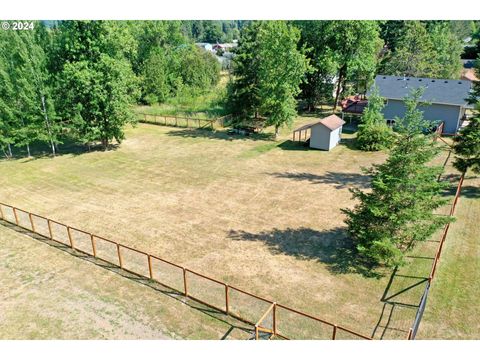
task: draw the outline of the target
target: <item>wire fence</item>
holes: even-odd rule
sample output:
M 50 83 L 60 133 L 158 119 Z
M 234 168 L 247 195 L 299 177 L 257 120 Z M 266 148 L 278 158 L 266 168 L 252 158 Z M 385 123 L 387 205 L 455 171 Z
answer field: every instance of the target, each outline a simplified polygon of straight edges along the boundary
M 156 282 L 180 293 L 185 296 L 251 325 L 254 338 L 258 340 L 275 338 L 282 339 L 364 339 L 371 340 L 372 338 L 347 328 L 283 305 L 202 274 L 167 260 L 102 237 L 64 224 L 59 222 L 0 202 L 0 219 L 65 245 L 75 250 L 102 260 L 119 267 L 125 271 Z
M 426 283 L 424 291 L 416 313 L 415 319 L 412 326 L 409 331 L 408 336 L 408 340 L 414 340 L 416 336 L 425 310 L 430 288 L 435 275 L 447 235 L 450 227 L 450 223 L 447 223 L 444 227 L 441 236 L 438 248 L 437 249 L 432 266 L 428 280 Z M 449 213 L 449 216 L 453 216 L 456 208 L 463 184 L 465 173 L 462 173 L 456 191 L 453 202 L 452 202 Z
M 168 126 L 188 128 L 208 129 L 213 130 L 216 124 L 217 126 L 224 127 L 226 122 L 231 118 L 231 115 L 228 115 L 212 119 L 206 119 L 183 116 L 162 115 L 154 114 L 141 113 L 137 113 L 138 119 L 139 122 L 144 123 Z

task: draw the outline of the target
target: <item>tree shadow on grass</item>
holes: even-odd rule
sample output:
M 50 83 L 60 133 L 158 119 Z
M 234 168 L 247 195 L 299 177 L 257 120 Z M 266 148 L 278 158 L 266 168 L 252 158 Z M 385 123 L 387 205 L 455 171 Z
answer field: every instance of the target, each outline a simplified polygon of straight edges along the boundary
M 314 260 L 326 264 L 329 271 L 334 274 L 357 273 L 365 277 L 374 278 L 379 278 L 383 276 L 374 265 L 359 255 L 353 243 L 348 237 L 344 228 L 336 228 L 324 231 L 319 231 L 303 227 L 296 229 L 275 229 L 258 233 L 251 233 L 240 230 L 231 230 L 227 236 L 236 241 L 256 241 L 263 242 L 273 254 L 285 254 L 303 260 Z
M 68 140 L 64 140 L 63 144 L 58 145 L 58 149 L 56 153 L 55 157 L 60 157 L 66 155 L 78 156 L 86 153 L 108 151 L 114 151 L 119 148 L 119 144 L 110 144 L 106 150 L 100 143 L 94 144 L 89 147 L 83 144 L 76 143 Z M 29 157 L 25 147 L 13 147 L 13 155 L 12 159 L 22 160 L 24 162 L 31 162 L 39 159 L 52 158 L 54 157 L 51 152 L 51 148 L 48 144 L 40 143 L 35 143 L 30 146 L 31 157 Z M 0 161 L 6 161 L 10 159 L 2 158 Z
M 264 140 L 274 140 L 274 135 L 270 133 L 255 133 L 248 135 L 243 135 L 231 133 L 227 130 L 220 130 L 198 129 L 185 128 L 185 129 L 172 130 L 165 133 L 169 136 L 181 137 L 186 138 L 202 138 L 220 140 L 230 141 L 237 140 L 249 140 L 253 141 Z
M 472 186 L 468 185 L 470 186 L 463 186 L 461 190 L 461 197 L 464 197 L 472 199 L 479 199 L 480 197 L 480 188 L 478 187 Z
M 305 181 L 314 184 L 334 184 L 336 189 L 341 189 L 353 187 L 366 188 L 369 186 L 371 178 L 367 175 L 355 173 L 334 172 L 328 171 L 325 174 L 321 175 L 303 172 L 304 173 L 288 172 L 284 172 L 270 173 L 269 175 L 279 178 L 290 179 L 298 181 Z
M 302 142 L 289 140 L 286 140 L 279 144 L 277 147 L 283 150 L 290 151 L 307 151 L 312 150 L 309 146 L 307 142 L 303 141 Z

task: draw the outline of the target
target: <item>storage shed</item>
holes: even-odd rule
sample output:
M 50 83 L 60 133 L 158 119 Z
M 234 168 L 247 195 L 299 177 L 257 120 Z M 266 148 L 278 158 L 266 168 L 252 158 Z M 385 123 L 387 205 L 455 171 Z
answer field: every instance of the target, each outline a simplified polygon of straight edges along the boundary
M 342 128 L 345 123 L 342 119 L 335 115 L 331 115 L 316 122 L 304 125 L 293 132 L 293 140 L 295 141 L 298 136 L 298 141 L 309 141 L 309 146 L 312 148 L 326 150 L 330 150 L 336 146 L 340 142 L 341 138 Z

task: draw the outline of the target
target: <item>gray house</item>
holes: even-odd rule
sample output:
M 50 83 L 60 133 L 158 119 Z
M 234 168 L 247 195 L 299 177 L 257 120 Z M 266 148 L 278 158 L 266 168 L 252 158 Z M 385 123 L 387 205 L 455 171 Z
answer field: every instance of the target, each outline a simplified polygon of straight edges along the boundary
M 406 77 L 398 76 L 377 75 L 375 79 L 375 84 L 378 88 L 381 96 L 386 98 L 386 104 L 383 111 L 384 115 L 387 120 L 393 120 L 397 117 L 403 117 L 405 113 L 405 107 L 403 98 L 409 95 L 412 89 L 422 87 L 425 89 L 421 100 L 430 104 L 418 107 L 423 111 L 424 118 L 428 120 L 435 121 L 444 122 L 444 127 L 443 132 L 449 134 L 454 134 L 459 128 L 465 115 L 465 110 L 472 107 L 467 102 L 466 98 L 468 97 L 472 85 L 471 81 Z

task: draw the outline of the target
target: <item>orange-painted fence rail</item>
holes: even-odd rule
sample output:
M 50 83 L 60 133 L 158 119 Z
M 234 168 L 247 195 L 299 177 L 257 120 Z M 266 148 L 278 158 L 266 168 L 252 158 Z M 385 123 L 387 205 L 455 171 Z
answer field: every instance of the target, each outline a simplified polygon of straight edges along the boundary
M 141 113 L 137 113 L 139 118 L 139 122 L 160 125 L 169 126 L 190 128 L 209 129 L 214 129 L 215 123 L 223 127 L 225 123 L 232 115 L 228 115 L 212 119 L 206 119 L 184 116 L 165 115 L 153 114 Z
M 255 339 L 262 339 L 276 337 L 280 339 L 373 339 L 350 329 L 280 304 L 197 272 L 167 260 L 88 232 L 64 224 L 4 203 L 0 203 L 0 219 L 70 247 L 75 250 L 102 260 L 119 267 L 123 270 L 158 283 L 179 292 L 183 295 L 251 325 L 255 328 Z
M 436 252 L 430 273 L 429 277 L 424 290 L 415 318 L 414 322 L 408 334 L 408 339 L 411 340 L 415 339 L 426 305 L 429 293 L 430 288 L 436 272 L 441 255 L 448 233 L 450 227 L 450 223 L 446 223 L 441 234 L 439 245 Z M 456 208 L 463 184 L 465 173 L 463 173 L 460 178 L 453 201 L 450 208 L 449 216 L 453 216 Z

